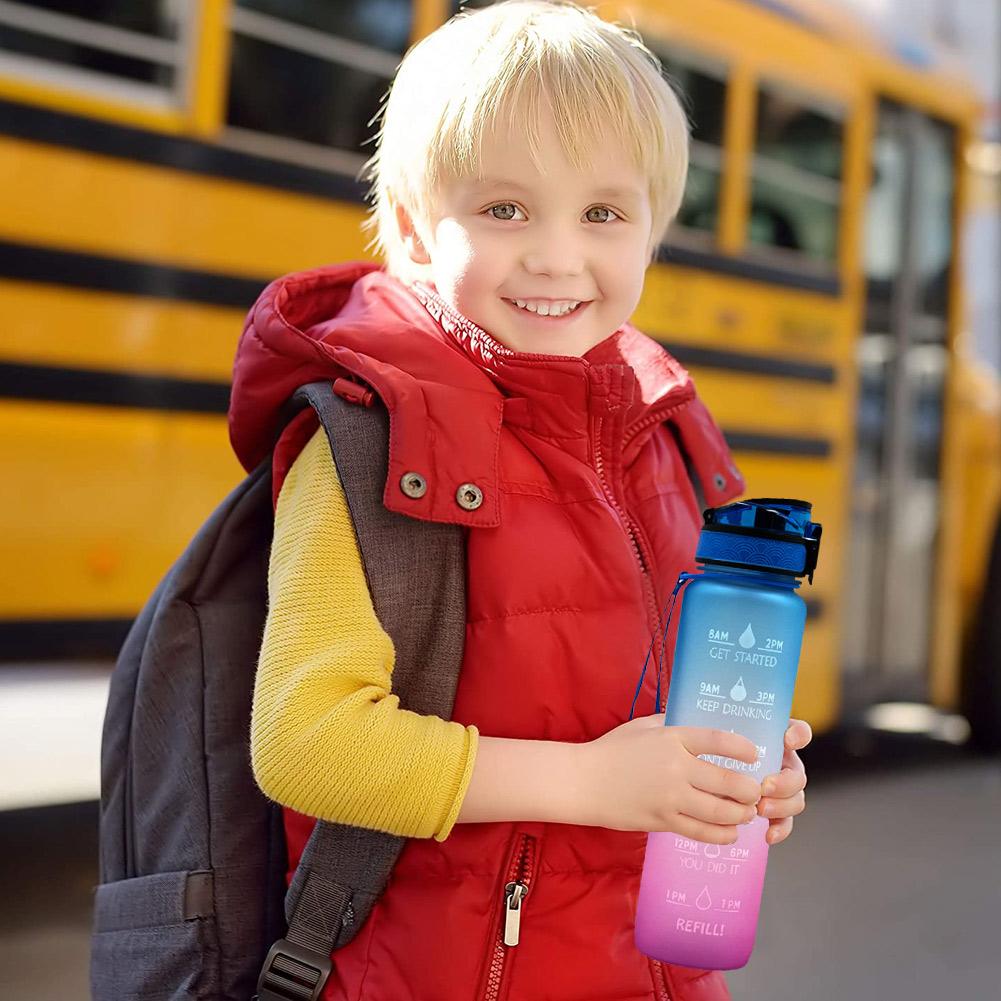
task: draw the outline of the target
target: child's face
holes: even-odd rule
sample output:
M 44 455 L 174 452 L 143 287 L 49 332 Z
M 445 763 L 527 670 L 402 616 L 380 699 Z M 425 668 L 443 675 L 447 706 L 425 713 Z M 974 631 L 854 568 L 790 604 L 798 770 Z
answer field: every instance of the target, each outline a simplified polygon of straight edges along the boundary
M 471 177 L 447 183 L 439 193 L 427 241 L 409 244 L 430 266 L 436 289 L 453 307 L 510 348 L 524 352 L 579 356 L 617 330 L 632 314 L 640 298 L 649 257 L 652 218 L 647 179 L 611 140 L 601 143 L 586 171 L 577 170 L 564 158 L 550 118 L 544 129 L 540 171 L 534 166 L 525 141 L 513 127 L 509 134 L 483 137 L 482 182 Z M 567 316 L 544 315 L 516 305 L 515 300 L 543 306 L 578 301 L 582 303 Z

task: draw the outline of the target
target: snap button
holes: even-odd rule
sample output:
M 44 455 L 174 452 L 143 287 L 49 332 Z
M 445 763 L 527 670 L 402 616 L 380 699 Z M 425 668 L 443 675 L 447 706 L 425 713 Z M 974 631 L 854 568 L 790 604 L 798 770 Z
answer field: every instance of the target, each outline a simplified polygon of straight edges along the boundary
M 721 490 L 725 488 L 726 484 L 726 479 L 722 474 L 717 472 L 714 476 L 714 484 L 717 490 Z
M 401 477 L 400 486 L 405 495 L 411 498 L 416 499 L 421 498 L 426 493 L 427 487 L 426 479 L 416 472 L 407 472 Z
M 466 510 L 472 511 L 480 507 L 483 501 L 483 493 L 475 484 L 469 483 L 465 483 L 459 487 L 456 494 L 456 498 L 459 505 Z

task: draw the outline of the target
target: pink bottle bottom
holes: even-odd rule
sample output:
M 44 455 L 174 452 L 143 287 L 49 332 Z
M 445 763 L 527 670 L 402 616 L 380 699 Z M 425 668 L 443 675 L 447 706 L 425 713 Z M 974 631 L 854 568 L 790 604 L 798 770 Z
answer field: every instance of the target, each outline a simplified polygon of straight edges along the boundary
M 768 854 L 765 837 L 769 824 L 768 818 L 760 817 L 738 828 L 738 841 L 732 845 L 710 845 L 667 832 L 650 833 L 638 901 L 635 934 L 636 947 L 647 956 L 669 963 L 701 969 L 730 970 L 745 966 L 753 951 Z

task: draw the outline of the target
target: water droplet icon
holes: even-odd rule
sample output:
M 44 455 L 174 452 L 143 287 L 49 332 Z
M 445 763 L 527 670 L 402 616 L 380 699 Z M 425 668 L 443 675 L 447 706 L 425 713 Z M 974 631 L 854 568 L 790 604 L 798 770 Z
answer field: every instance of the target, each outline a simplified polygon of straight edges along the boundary
M 756 644 L 756 638 L 754 634 L 750 623 L 749 622 L 746 628 L 739 638 L 740 646 L 745 649 L 750 649 Z
M 737 702 L 743 701 L 747 696 L 747 691 L 744 685 L 742 675 L 730 691 L 730 697 Z
M 696 906 L 701 910 L 707 910 L 712 906 L 712 901 L 707 886 L 703 888 L 696 901 Z

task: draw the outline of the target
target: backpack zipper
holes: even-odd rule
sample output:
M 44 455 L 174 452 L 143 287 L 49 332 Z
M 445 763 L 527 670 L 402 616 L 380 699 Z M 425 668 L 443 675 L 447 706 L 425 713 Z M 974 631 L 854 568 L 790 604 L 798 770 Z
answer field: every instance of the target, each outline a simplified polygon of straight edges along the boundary
M 529 892 L 534 874 L 536 837 L 521 833 L 507 869 L 504 889 L 503 910 L 491 956 L 484 1001 L 496 1001 L 500 996 L 509 949 L 519 945 L 521 916 L 525 897 Z

